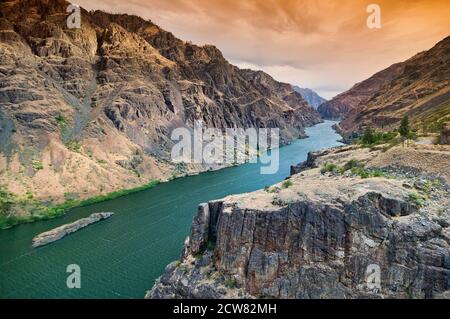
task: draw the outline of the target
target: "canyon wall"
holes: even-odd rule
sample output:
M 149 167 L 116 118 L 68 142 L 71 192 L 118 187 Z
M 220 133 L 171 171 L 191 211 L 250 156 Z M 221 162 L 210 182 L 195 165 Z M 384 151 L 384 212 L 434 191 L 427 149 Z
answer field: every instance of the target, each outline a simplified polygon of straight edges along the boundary
M 422 52 L 403 62 L 395 64 L 377 73 L 368 79 L 356 84 L 349 90 L 322 104 L 318 109 L 323 118 L 343 120 L 340 124 L 340 131 L 345 135 L 350 135 L 355 132 L 361 132 L 368 127 L 384 130 L 391 130 L 397 128 L 401 120 L 405 115 L 409 117 L 413 128 L 425 131 L 439 131 L 443 122 L 450 120 L 450 37 L 446 37 L 429 50 Z
M 69 14 L 65 11 L 70 3 L 62 0 L 0 1 L 0 172 L 0 183 L 16 194 L 23 196 L 28 192 L 36 199 L 62 201 L 68 198 L 81 198 L 145 184 L 154 179 L 164 180 L 217 167 L 185 163 L 175 164 L 170 161 L 170 151 L 175 142 L 170 138 L 173 128 L 184 127 L 192 130 L 195 121 L 202 121 L 204 127 L 224 128 L 280 128 L 282 144 L 304 136 L 304 128 L 320 122 L 320 115 L 288 84 L 278 82 L 264 72 L 240 69 L 228 62 L 217 48 L 211 45 L 199 46 L 183 41 L 149 21 L 125 14 L 111 14 L 99 11 L 88 12 L 81 8 L 81 28 L 69 29 L 66 24 Z
M 442 179 L 429 189 L 422 185 L 428 185 L 421 172 L 414 176 L 410 171 L 397 169 L 397 177 L 360 178 L 349 171 L 341 174 L 320 172 L 320 158 L 325 156 L 327 161 L 334 157 L 345 162 L 358 155 L 359 150 L 344 147 L 311 155 L 301 170 L 284 182 L 261 191 L 234 196 L 200 205 L 180 260 L 169 265 L 163 275 L 148 294 L 148 298 L 373 298 L 441 298 L 450 296 L 450 227 L 448 186 Z M 368 275 L 380 269 L 380 286 L 372 285 Z M 422 202 L 415 197 L 416 192 L 427 199 Z

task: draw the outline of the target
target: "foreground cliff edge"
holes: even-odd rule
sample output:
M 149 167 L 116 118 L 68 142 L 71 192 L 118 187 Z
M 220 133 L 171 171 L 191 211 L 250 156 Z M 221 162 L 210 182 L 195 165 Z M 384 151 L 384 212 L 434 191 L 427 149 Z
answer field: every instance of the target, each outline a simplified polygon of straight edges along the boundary
M 450 248 L 449 185 L 450 177 L 447 166 L 450 161 L 450 150 L 449 146 L 415 145 L 411 147 L 399 146 L 388 149 L 382 147 L 364 148 L 345 146 L 309 154 L 307 162 L 292 169 L 293 175 L 284 182 L 253 193 L 234 196 L 200 205 L 180 260 L 170 264 L 145 298 L 448 298 L 450 294 Z M 381 278 L 379 290 L 367 284 L 367 270 L 379 266 Z

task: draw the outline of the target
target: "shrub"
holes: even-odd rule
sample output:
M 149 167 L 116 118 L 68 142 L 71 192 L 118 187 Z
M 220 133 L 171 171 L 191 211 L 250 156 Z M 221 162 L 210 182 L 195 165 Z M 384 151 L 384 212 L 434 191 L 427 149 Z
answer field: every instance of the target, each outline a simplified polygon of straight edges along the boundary
M 68 126 L 68 121 L 66 119 L 63 115 L 58 115 L 55 119 L 57 123 L 60 128 L 64 128 Z
M 405 138 L 409 138 L 410 135 L 409 120 L 408 116 L 404 116 L 401 122 L 399 130 L 400 135 Z
M 27 190 L 26 193 L 26 199 L 30 199 L 30 200 L 34 198 L 33 192 L 31 190 Z
M 37 171 L 40 170 L 42 170 L 44 168 L 43 164 L 39 161 L 33 161 L 32 164 L 33 169 Z
M 224 284 L 227 288 L 231 289 L 236 288 L 237 284 L 236 280 L 234 279 L 227 279 Z
M 189 268 L 187 266 L 183 265 L 179 267 L 179 268 L 183 274 L 187 274 L 189 270 Z
M 288 180 L 284 181 L 282 184 L 282 188 L 285 189 L 286 189 L 293 185 L 292 181 Z
M 371 128 L 367 128 L 364 132 L 362 138 L 362 143 L 367 145 L 371 145 L 375 143 L 376 141 L 376 137 L 373 130 Z
M 352 174 L 357 175 L 364 179 L 365 178 L 369 178 L 370 176 L 369 172 L 365 169 L 362 167 L 355 167 L 351 169 Z
M 321 173 L 324 174 L 327 172 L 333 172 L 337 171 L 337 167 L 338 168 L 336 164 L 330 163 L 326 163 L 321 169 Z
M 8 191 L 8 189 L 4 186 L 0 186 L 0 212 L 1 214 L 5 214 L 9 213 L 12 207 L 15 203 L 15 195 Z
M 203 255 L 199 253 L 200 254 L 197 254 L 193 257 L 197 260 L 201 260 L 203 257 Z
M 398 133 L 394 131 L 388 132 L 376 132 L 370 128 L 369 128 L 364 131 L 364 132 L 362 137 L 358 140 L 356 142 L 364 147 L 370 147 L 394 141 L 398 134 Z
M 423 189 L 425 193 L 429 195 L 431 192 L 433 187 L 433 183 L 430 181 L 426 181 L 423 186 Z
M 379 170 L 376 170 L 372 172 L 371 171 L 371 175 L 374 177 L 384 177 L 385 175 L 383 171 Z
M 345 170 L 350 170 L 356 167 L 362 167 L 363 165 L 361 163 L 354 159 L 351 159 L 351 160 L 347 162 L 344 166 Z
M 70 140 L 72 141 L 67 142 L 66 147 L 70 150 L 74 152 L 79 152 L 81 148 L 81 144 L 80 142 L 75 140 Z
M 409 194 L 409 200 L 419 207 L 422 207 L 424 205 L 424 201 L 423 197 L 418 194 L 419 193 L 413 192 Z
M 425 124 L 424 125 L 424 131 L 428 131 L 430 132 L 437 133 L 441 132 L 443 125 L 445 122 L 449 122 L 450 120 L 450 116 L 445 116 L 447 117 L 441 118 L 441 119 L 431 123 Z

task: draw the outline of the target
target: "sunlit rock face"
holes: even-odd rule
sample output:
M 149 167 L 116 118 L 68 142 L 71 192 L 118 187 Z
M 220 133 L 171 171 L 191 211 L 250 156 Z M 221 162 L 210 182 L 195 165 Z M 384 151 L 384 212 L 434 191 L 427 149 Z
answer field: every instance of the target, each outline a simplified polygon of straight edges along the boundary
M 0 124 L 2 128 L 0 135 L 1 164 L 14 161 L 14 167 L 25 166 L 24 174 L 17 168 L 10 180 L 3 181 L 16 193 L 25 193 L 26 188 L 31 189 L 37 197 L 61 199 L 65 193 L 76 193 L 81 197 L 126 187 L 141 185 L 154 178 L 165 179 L 169 177 L 208 169 L 208 167 L 189 165 L 181 168 L 170 163 L 170 151 L 174 143 L 169 136 L 176 127 L 192 128 L 195 121 L 201 120 L 204 127 L 226 128 L 231 127 L 251 128 L 280 127 L 282 143 L 304 136 L 304 127 L 320 122 L 320 116 L 287 84 L 279 83 L 265 73 L 239 69 L 226 61 L 219 50 L 212 46 L 198 46 L 182 41 L 150 22 L 135 16 L 108 14 L 100 11 L 90 12 L 81 9 L 81 29 L 68 29 L 67 23 L 69 3 L 61 0 L 53 1 L 38 0 L 26 1 L 1 1 L 0 28 Z M 38 174 L 30 167 L 33 162 L 42 162 L 43 168 Z M 44 186 L 49 180 L 55 186 L 50 190 Z M 17 174 L 27 185 L 15 182 Z

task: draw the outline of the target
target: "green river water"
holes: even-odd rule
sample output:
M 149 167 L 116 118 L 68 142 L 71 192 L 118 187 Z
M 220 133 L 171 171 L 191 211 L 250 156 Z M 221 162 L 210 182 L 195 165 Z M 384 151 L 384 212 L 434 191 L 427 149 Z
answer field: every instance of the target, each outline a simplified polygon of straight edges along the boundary
M 275 175 L 261 175 L 259 164 L 247 164 L 240 166 L 178 179 L 159 185 L 155 188 L 86 207 L 74 209 L 62 217 L 53 220 L 21 225 L 8 230 L 0 231 L 0 298 L 143 298 L 145 292 L 151 288 L 156 278 L 161 275 L 166 265 L 172 261 L 178 259 L 185 239 L 189 232 L 192 219 L 196 212 L 198 204 L 209 200 L 221 198 L 228 195 L 253 191 L 281 181 L 289 175 L 291 165 L 304 161 L 309 151 L 338 145 L 340 136 L 333 131 L 332 126 L 335 122 L 327 121 L 306 130 L 309 138 L 296 141 L 280 149 L 280 170 Z M 40 233 L 100 211 L 110 211 L 116 213 L 111 219 L 92 225 L 57 242 L 38 248 L 31 248 L 31 241 L 34 236 Z M 70 264 L 78 264 L 81 269 L 81 289 L 69 289 L 66 285 L 67 274 L 66 267 Z

